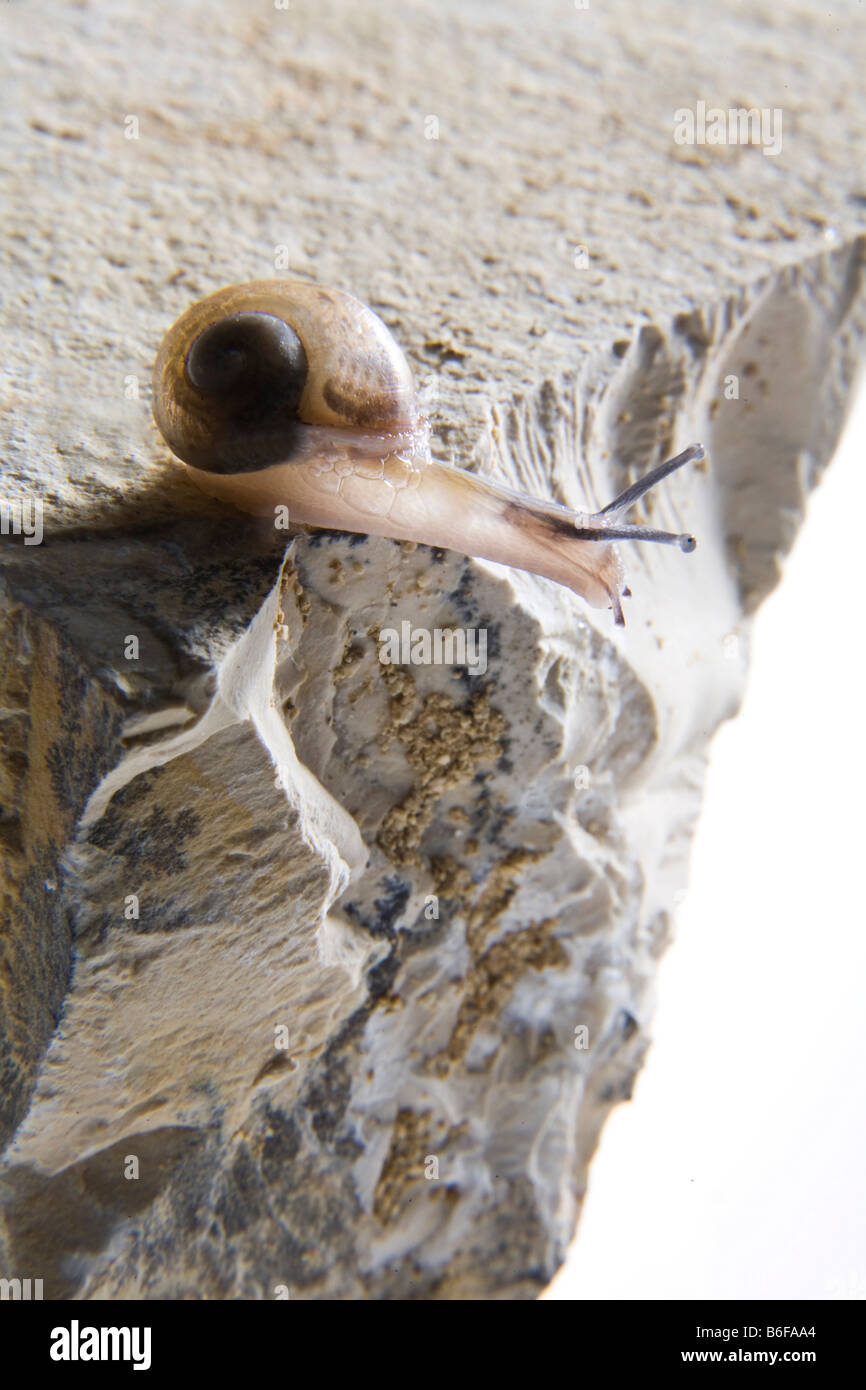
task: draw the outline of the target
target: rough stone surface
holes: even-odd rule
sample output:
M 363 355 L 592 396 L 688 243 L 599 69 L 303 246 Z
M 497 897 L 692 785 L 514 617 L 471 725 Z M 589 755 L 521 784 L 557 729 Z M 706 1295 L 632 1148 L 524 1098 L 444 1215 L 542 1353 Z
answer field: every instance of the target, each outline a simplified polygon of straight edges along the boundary
M 599 1130 L 612 1104 L 627 1097 L 647 1045 L 651 981 L 685 871 L 710 736 L 741 699 L 749 615 L 776 581 L 810 490 L 833 451 L 864 330 L 863 181 L 851 148 L 860 131 L 863 36 L 856 5 L 691 7 L 422 0 L 411 7 L 296 0 L 286 9 L 186 3 L 4 7 L 5 191 L 3 496 L 44 502 L 44 544 L 3 537 L 0 1006 L 0 1142 L 5 1142 L 0 1274 L 44 1278 L 46 1297 L 269 1298 L 282 1285 L 296 1298 L 534 1298 L 557 1268 L 574 1227 Z M 327 533 L 282 538 L 201 499 L 171 462 L 150 420 L 148 374 L 162 332 L 191 300 L 223 283 L 271 274 L 286 269 L 352 290 L 384 316 L 412 361 L 443 457 L 572 504 L 603 503 L 636 472 L 699 437 L 709 464 L 670 480 L 647 508 L 653 522 L 699 536 L 695 556 L 624 547 L 632 591 L 624 633 L 549 582 L 447 552 Z M 699 102 L 783 109 L 783 151 L 674 144 L 673 111 Z M 380 664 L 376 634 L 401 623 L 488 629 L 488 671 Z

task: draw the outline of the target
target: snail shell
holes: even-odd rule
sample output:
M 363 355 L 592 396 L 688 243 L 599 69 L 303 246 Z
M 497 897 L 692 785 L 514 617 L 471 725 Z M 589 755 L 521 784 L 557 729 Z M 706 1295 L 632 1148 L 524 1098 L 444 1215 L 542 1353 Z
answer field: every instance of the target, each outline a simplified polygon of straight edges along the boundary
M 431 457 L 428 425 L 418 408 L 411 370 L 388 329 L 372 310 L 343 291 L 292 280 L 265 280 L 224 288 L 191 306 L 168 331 L 160 347 L 153 373 L 153 416 L 168 445 L 202 490 L 248 512 L 274 517 L 279 507 L 295 522 L 410 540 L 490 559 L 551 578 L 582 595 L 593 606 L 612 606 L 616 622 L 622 623 L 623 567 L 613 541 L 627 539 L 660 541 L 694 549 L 694 539 L 621 523 L 620 515 L 665 475 L 704 455 L 700 444 L 663 463 L 598 513 L 583 513 L 525 495 Z

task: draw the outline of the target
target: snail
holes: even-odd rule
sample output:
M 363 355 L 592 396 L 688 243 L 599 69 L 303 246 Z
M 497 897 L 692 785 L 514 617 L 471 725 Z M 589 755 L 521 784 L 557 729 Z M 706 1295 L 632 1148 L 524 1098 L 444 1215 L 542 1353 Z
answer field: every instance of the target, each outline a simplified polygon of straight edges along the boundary
M 645 493 L 673 471 L 705 456 L 699 443 L 657 466 L 598 512 L 581 513 L 551 501 L 536 499 L 431 456 L 428 423 L 419 409 L 410 367 L 386 325 L 370 308 L 342 290 L 291 280 L 261 280 L 220 289 L 188 308 L 163 338 L 153 372 L 153 406 L 156 422 L 167 443 L 201 490 L 246 512 L 275 516 L 280 507 L 292 522 L 412 541 L 484 558 L 541 575 L 565 585 L 595 607 L 612 607 L 615 623 L 623 625 L 624 570 L 614 542 L 623 538 L 675 544 L 687 553 L 695 548 L 695 538 L 622 522 L 621 516 Z

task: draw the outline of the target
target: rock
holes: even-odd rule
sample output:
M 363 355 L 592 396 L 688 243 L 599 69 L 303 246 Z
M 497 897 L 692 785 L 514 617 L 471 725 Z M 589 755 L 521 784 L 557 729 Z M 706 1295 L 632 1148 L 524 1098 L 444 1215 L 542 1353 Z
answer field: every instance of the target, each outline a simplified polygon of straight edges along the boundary
M 610 1106 L 627 1097 L 647 1046 L 653 975 L 684 878 L 710 737 L 742 698 L 749 615 L 772 586 L 839 431 L 864 330 L 862 189 L 849 165 L 863 63 L 822 14 L 803 11 L 784 25 L 741 2 L 707 17 L 666 3 L 650 15 L 501 3 L 494 12 L 427 0 L 412 8 L 329 5 L 260 12 L 194 2 L 151 23 L 137 6 L 59 11 L 44 31 L 25 10 L 8 12 L 6 93 L 17 118 L 8 193 L 4 504 L 42 502 L 44 543 L 3 537 L 3 933 L 0 937 L 0 1050 L 4 1276 L 41 1274 L 48 1297 L 532 1298 L 548 1283 L 574 1230 L 591 1155 Z M 187 303 L 221 283 L 270 275 L 283 267 L 354 291 L 387 319 L 416 370 L 442 456 L 574 505 L 602 503 L 656 460 L 701 437 L 709 464 L 671 478 L 647 505 L 654 523 L 698 535 L 695 555 L 623 546 L 632 591 L 624 633 L 551 582 L 448 552 L 331 532 L 284 537 L 201 498 L 170 460 L 150 421 L 149 368 L 161 335 Z M 783 149 L 675 144 L 674 112 L 706 99 L 728 106 L 734 73 L 738 104 L 783 110 Z M 381 634 L 404 625 L 486 632 L 486 668 L 383 664 Z

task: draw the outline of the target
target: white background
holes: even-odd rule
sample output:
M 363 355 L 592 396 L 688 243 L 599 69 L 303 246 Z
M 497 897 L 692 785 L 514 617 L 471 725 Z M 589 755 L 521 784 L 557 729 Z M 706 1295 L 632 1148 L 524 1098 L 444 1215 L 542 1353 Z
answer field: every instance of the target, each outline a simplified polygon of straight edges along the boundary
M 752 664 L 743 712 L 716 735 L 686 901 L 676 915 L 675 941 L 662 962 L 652 1046 L 631 1102 L 611 1113 L 591 1168 L 589 1192 L 569 1259 L 544 1297 L 558 1299 L 866 1298 L 866 1079 L 866 884 L 864 633 L 866 626 L 866 390 L 861 389 L 836 457 L 813 496 L 782 583 L 759 610 L 751 637 Z

